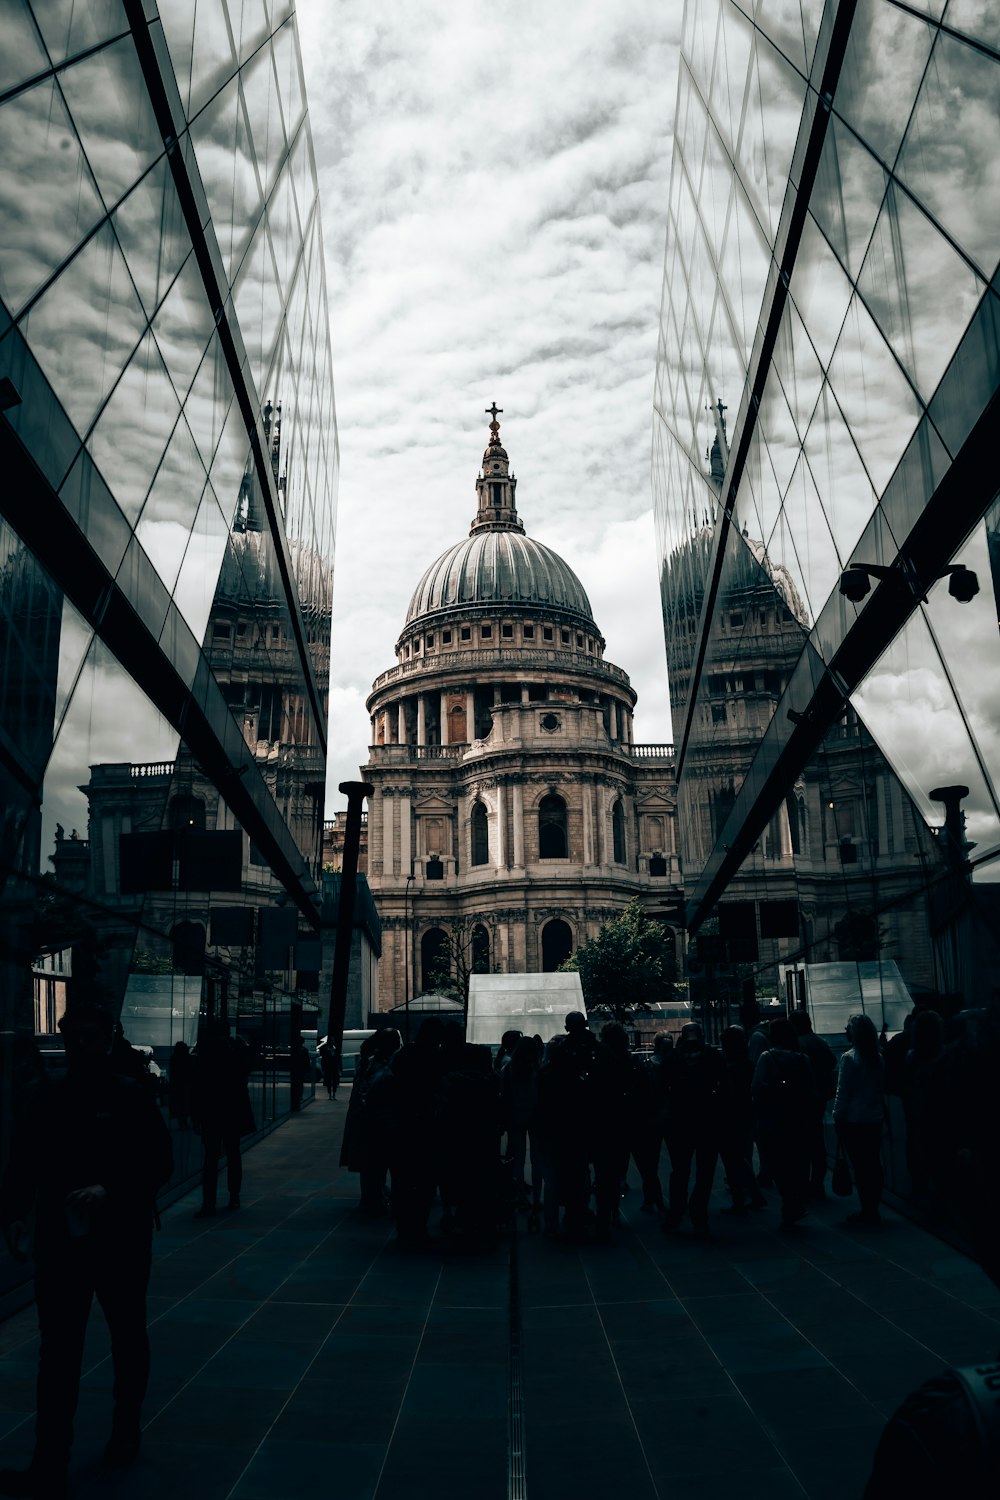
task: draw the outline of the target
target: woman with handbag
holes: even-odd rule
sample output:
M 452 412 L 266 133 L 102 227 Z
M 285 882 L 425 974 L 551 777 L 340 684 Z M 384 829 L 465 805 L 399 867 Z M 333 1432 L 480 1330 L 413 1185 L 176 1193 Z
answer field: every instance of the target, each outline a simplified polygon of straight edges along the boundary
M 837 1134 L 853 1169 L 861 1210 L 849 1215 L 845 1222 L 852 1227 L 875 1227 L 881 1223 L 879 1207 L 884 1180 L 881 1159 L 881 1142 L 885 1111 L 883 1064 L 878 1045 L 878 1034 L 870 1017 L 860 1014 L 850 1017 L 845 1030 L 852 1046 L 840 1059 L 833 1113 Z

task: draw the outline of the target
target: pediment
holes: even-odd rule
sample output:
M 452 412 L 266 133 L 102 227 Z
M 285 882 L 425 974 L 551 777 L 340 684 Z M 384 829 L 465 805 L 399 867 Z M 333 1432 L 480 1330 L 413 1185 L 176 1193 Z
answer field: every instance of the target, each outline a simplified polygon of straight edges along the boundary
M 667 798 L 661 792 L 652 792 L 646 796 L 636 796 L 636 810 L 641 813 L 648 814 L 673 814 L 676 804 L 674 799 Z
M 433 793 L 418 801 L 414 809 L 417 816 L 429 815 L 440 816 L 451 816 L 455 810 L 454 801 L 443 798 L 439 795 Z

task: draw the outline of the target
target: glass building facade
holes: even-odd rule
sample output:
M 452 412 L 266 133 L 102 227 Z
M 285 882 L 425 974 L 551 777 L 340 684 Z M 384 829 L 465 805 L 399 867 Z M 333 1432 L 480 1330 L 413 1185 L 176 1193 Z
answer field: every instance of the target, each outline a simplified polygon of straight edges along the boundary
M 199 1014 L 226 1014 L 266 1060 L 285 1054 L 301 1008 L 315 1003 L 320 965 L 319 904 L 333 554 L 338 453 L 317 185 L 293 6 L 271 0 L 92 0 L 74 5 L 8 0 L 0 15 L 0 701 L 0 952 L 5 1124 L 30 1056 L 24 1038 L 52 1036 L 68 993 L 96 993 L 119 1008 L 129 1040 L 161 1051 L 195 1041 Z M 257 1124 L 289 1104 L 285 1081 L 258 1072 Z
M 892 1032 L 912 1002 L 950 1011 L 996 998 L 1000 923 L 1000 695 L 997 410 L 1000 351 L 999 246 L 1000 33 L 994 12 L 979 0 L 687 0 L 676 113 L 653 429 L 653 482 L 678 775 L 679 829 L 692 942 L 692 992 L 722 1019 L 763 998 L 810 999 L 831 1015 L 866 1008 Z

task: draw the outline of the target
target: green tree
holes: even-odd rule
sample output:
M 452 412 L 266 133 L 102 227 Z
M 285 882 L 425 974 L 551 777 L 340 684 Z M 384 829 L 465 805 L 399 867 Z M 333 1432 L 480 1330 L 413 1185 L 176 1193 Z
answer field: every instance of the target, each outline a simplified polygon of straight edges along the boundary
M 633 899 L 617 918 L 603 924 L 595 937 L 578 949 L 561 967 L 565 971 L 579 971 L 587 1008 L 608 1007 L 618 1021 L 624 1021 L 636 1007 L 673 999 L 676 968 L 672 936 L 665 926 L 646 917 L 638 899 Z

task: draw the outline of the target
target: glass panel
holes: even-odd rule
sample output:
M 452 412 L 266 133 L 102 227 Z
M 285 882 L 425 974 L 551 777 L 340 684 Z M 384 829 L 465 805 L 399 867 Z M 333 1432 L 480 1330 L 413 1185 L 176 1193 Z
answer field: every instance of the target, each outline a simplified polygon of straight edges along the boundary
M 859 0 L 834 101 L 836 111 L 853 127 L 873 152 L 891 167 L 895 160 L 927 62 L 935 33 L 929 25 L 885 0 Z
M 194 117 L 236 69 L 236 60 L 224 0 L 198 0 L 195 13 L 193 39 L 191 51 L 191 83 L 189 117 Z
M 1000 52 L 1000 14 L 992 0 L 949 0 L 947 19 L 948 26 L 988 45 Z M 937 8 L 940 12 L 940 0 L 936 0 Z
M 784 517 L 793 542 L 801 573 L 803 588 L 812 619 L 818 617 L 828 596 L 837 587 L 841 571 L 841 564 L 812 475 L 804 457 L 802 456 L 786 493 L 784 505 Z
M 277 268 L 279 285 L 283 296 L 287 294 L 289 282 L 301 244 L 301 239 L 295 207 L 290 168 L 286 162 L 274 188 L 268 208 L 268 221 Z
M 780 493 L 784 493 L 799 456 L 800 440 L 779 382 L 772 374 L 765 388 L 758 419 L 760 433 L 773 468 Z
M 88 448 L 126 516 L 133 523 L 138 515 L 179 414 L 178 403 L 152 335 L 147 334 L 117 384 L 88 441 Z
M 192 385 L 184 406 L 185 415 L 206 467 L 211 466 L 234 392 L 225 356 L 217 338 L 213 338 Z
M 161 717 L 99 638 L 94 639 L 66 710 L 46 773 L 42 814 L 43 824 L 42 849 L 50 851 L 56 839 L 56 824 L 82 832 L 88 828 L 88 801 L 81 787 L 90 781 L 92 768 L 105 763 L 166 762 L 174 759 L 179 738 L 175 730 Z
M 61 85 L 104 200 L 110 209 L 164 150 L 132 38 L 128 37 L 87 57 L 60 73 Z
M 957 454 L 974 424 L 1000 385 L 1000 300 L 991 293 L 984 296 L 964 336 L 957 355 L 947 370 L 930 407 L 930 414 L 952 454 Z
M 170 4 L 164 6 L 160 19 L 168 46 L 177 84 L 185 114 L 190 115 L 191 60 L 194 41 L 194 20 L 196 0 L 171 0 Z
M 830 382 L 877 493 L 881 493 L 913 432 L 920 414 L 917 398 L 860 299 L 854 297 L 830 369 Z
M 235 306 L 253 380 L 258 391 L 262 394 L 263 374 L 271 360 L 281 312 L 281 305 L 266 228 L 266 221 L 262 219 L 253 245 L 247 255 L 234 289 Z
M 0 52 L 0 93 L 15 86 L 24 80 L 47 70 L 49 63 L 30 13 L 26 0 L 13 0 L 5 6 L 4 21 L 4 45 Z
M 63 598 L 62 608 L 55 706 L 55 725 L 57 731 L 95 637 L 94 631 L 67 599 Z
M 815 186 L 810 198 L 810 208 L 849 273 L 856 277 L 862 263 L 885 192 L 886 174 L 876 159 L 834 114 L 828 126 Z
M 757 0 L 755 23 L 795 67 L 801 72 L 806 73 L 805 41 L 799 0 Z
M 898 162 L 897 172 L 957 242 L 975 261 L 988 281 L 997 267 L 1000 239 L 1000 164 L 996 147 L 1000 134 L 1000 65 L 997 60 L 941 32 L 935 46 Z
M 926 401 L 930 399 L 985 289 L 961 258 L 909 197 L 891 184 L 858 284 L 871 312 Z
M 153 322 L 152 328 L 177 393 L 183 401 L 201 362 L 215 325 L 201 273 L 192 251 L 164 300 Z
M 265 0 L 241 0 L 230 0 L 230 10 L 234 32 L 238 34 L 240 39 L 240 59 L 243 63 L 266 37 L 269 30 L 269 25 Z
M 965 804 L 970 834 L 986 847 L 996 844 L 1000 835 L 991 795 L 976 758 L 969 729 L 946 675 L 922 608 L 911 619 L 851 699 L 926 819 L 932 826 L 943 822 L 941 805 L 930 800 L 929 791 L 940 786 L 965 783 L 971 790 Z
M 264 47 L 242 70 L 240 77 L 253 139 L 259 173 L 263 183 L 266 196 L 273 181 L 278 162 L 284 150 L 284 137 L 269 47 Z
M 853 291 L 852 286 L 811 215 L 807 215 L 790 284 L 791 295 L 822 364 L 827 366 L 840 333 Z
M 998 617 L 996 596 L 992 583 L 985 523 L 978 526 L 966 544 L 950 561 L 974 571 L 981 590 L 970 602 L 959 602 L 950 595 L 946 578 L 939 581 L 929 590 L 926 613 L 939 650 L 949 672 L 968 731 L 984 764 L 984 779 L 991 796 L 992 806 L 988 809 L 969 808 L 969 835 L 985 848 L 997 843 L 1000 814 L 995 786 L 1000 775 L 1000 719 L 995 688 L 998 638 L 996 628 Z
M 877 498 L 846 423 L 828 384 L 824 389 L 805 441 L 805 454 L 840 557 L 849 557 L 872 514 Z
M 285 129 L 288 140 L 292 140 L 305 108 L 305 97 L 301 79 L 298 40 L 293 23 L 284 26 L 275 33 L 272 43 L 279 94 L 283 110 Z
M 220 509 L 210 483 L 205 488 L 173 593 L 174 601 L 197 640 L 203 641 L 218 582 L 219 574 L 229 534 L 229 526 Z
M 798 432 L 803 434 L 807 428 L 823 382 L 823 373 L 793 302 L 788 298 L 783 312 L 774 354 L 774 364 Z
M 191 243 L 168 163 L 165 156 L 146 174 L 114 213 L 112 220 L 130 272 L 148 316 L 152 316 L 191 247 Z
M 90 48 L 128 31 L 129 25 L 120 0 L 88 0 L 88 4 L 80 4 L 78 0 L 32 0 L 32 9 L 49 51 L 53 64 L 57 65 L 72 55 Z
M 206 481 L 206 474 L 185 421 L 181 416 L 143 510 L 135 533 L 169 591 L 174 588 Z
M 87 163 L 56 84 L 48 80 L 0 105 L 0 221 L 3 225 L 4 250 L 0 262 L 0 295 L 14 317 L 102 217 L 103 209 Z M 25 194 L 25 183 L 35 184 L 33 194 Z
M 770 263 L 770 250 L 758 221 L 743 193 L 737 184 L 721 272 L 737 325 L 742 330 L 744 359 L 749 363 L 764 295 Z
M 84 433 L 138 344 L 146 323 L 111 227 L 106 223 L 89 241 L 33 307 L 22 325 L 32 350 L 77 429 Z

